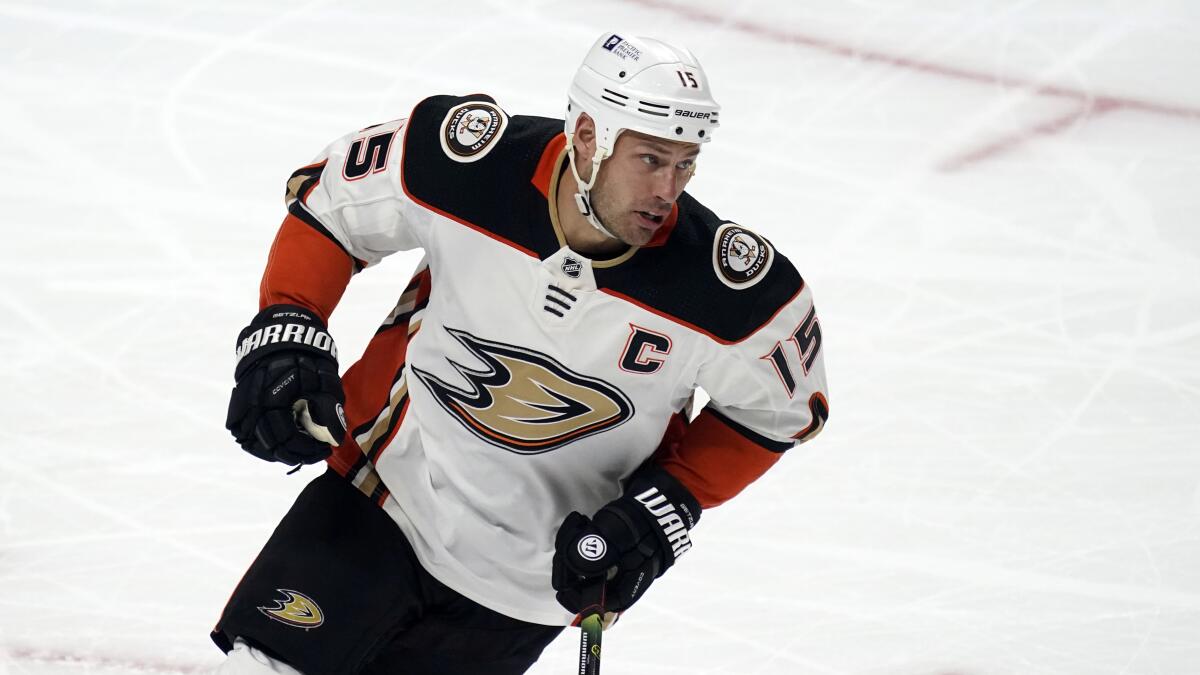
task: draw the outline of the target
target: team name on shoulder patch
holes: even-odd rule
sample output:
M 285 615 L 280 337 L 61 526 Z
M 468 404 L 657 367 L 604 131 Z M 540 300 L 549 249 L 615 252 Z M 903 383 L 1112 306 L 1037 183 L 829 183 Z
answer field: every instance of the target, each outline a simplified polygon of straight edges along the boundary
M 496 105 L 485 101 L 471 101 L 454 107 L 448 112 L 441 126 L 440 133 L 441 146 L 448 157 L 455 161 L 463 163 L 474 162 L 486 156 L 508 127 L 508 118 L 504 111 Z
M 734 223 L 726 223 L 717 230 L 714 242 L 713 264 L 717 277 L 727 286 L 739 290 L 751 287 L 765 277 L 773 262 L 774 253 L 769 243 L 762 237 Z

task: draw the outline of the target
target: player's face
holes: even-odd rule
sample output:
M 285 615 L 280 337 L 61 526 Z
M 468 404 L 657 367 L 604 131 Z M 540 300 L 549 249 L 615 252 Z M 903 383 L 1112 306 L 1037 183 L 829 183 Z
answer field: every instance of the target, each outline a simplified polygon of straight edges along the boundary
M 591 192 L 592 205 L 600 219 L 611 232 L 627 244 L 637 246 L 643 245 L 650 241 L 669 215 L 673 205 L 683 191 L 694 172 L 696 158 L 700 151 L 700 145 L 663 140 L 627 130 L 618 137 L 612 156 L 602 162 L 599 176 Z

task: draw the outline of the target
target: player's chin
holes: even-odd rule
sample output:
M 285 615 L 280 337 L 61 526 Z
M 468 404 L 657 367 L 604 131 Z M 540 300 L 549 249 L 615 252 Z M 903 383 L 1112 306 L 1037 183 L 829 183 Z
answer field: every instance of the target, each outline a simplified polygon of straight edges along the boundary
M 624 243 L 631 246 L 642 246 L 648 243 L 653 237 L 653 232 L 649 232 L 638 228 L 629 228 L 624 231 L 616 232 L 618 238 Z

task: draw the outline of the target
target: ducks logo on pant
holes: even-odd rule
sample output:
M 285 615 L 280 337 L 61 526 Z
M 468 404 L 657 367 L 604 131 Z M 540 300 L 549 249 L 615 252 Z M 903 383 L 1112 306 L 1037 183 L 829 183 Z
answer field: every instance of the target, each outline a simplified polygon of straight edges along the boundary
M 284 596 L 283 600 L 275 600 L 275 607 L 257 607 L 260 612 L 272 619 L 294 627 L 309 629 L 322 625 L 324 621 L 324 614 L 315 602 L 303 594 L 292 590 L 282 589 L 276 590 Z

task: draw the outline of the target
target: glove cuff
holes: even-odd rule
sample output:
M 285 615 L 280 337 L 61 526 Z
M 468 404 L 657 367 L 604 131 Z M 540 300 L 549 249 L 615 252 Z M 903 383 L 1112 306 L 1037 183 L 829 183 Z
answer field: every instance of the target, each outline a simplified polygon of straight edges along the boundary
M 673 476 L 657 464 L 650 463 L 639 469 L 629 480 L 625 494 L 636 506 L 637 511 L 658 538 L 663 552 L 661 574 L 674 563 L 676 559 L 692 547 L 688 532 L 700 521 L 701 509 L 698 500 Z
M 275 352 L 286 350 L 300 351 L 337 362 L 337 348 L 325 325 L 314 312 L 301 306 L 286 304 L 278 304 L 269 306 L 256 315 L 249 325 L 237 337 L 235 378 L 239 379 L 254 363 Z

